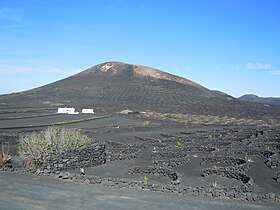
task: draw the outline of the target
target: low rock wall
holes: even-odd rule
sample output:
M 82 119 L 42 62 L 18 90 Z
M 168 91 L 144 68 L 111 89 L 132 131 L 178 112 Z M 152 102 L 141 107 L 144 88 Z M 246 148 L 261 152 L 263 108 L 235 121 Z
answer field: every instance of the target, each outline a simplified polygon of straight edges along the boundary
M 171 168 L 181 165 L 188 164 L 190 161 L 189 157 L 187 156 L 184 157 L 171 159 L 157 160 L 152 160 L 152 162 L 155 166 L 160 167 Z
M 225 156 L 227 157 L 221 156 L 212 156 L 210 157 L 204 157 L 201 162 L 202 165 L 209 164 L 216 164 L 221 163 L 229 165 L 242 165 L 246 163 L 246 160 L 240 158 L 236 158 L 231 156 Z
M 240 155 L 247 156 L 245 155 L 254 156 L 263 156 L 268 158 L 269 157 L 275 154 L 275 153 L 271 151 L 267 151 L 255 149 L 251 149 L 239 150 L 232 150 L 234 149 L 227 151 L 227 155 Z
M 140 152 L 140 150 L 135 148 L 113 148 L 115 149 L 110 149 L 107 154 L 107 161 L 124 160 L 128 160 L 135 159 L 139 158 Z
M 178 175 L 176 171 L 164 168 L 159 167 L 155 167 L 148 166 L 144 167 L 136 167 L 132 168 L 127 171 L 127 174 L 149 174 L 160 175 L 168 177 L 173 181 L 176 181 L 178 179 Z
M 275 158 L 271 157 L 273 158 L 268 158 L 265 162 L 265 163 L 269 168 L 274 169 L 279 169 L 280 167 L 280 160 L 277 158 Z
M 181 165 L 186 164 L 190 162 L 189 155 L 186 153 L 181 153 L 177 151 L 178 152 L 157 152 L 152 154 L 151 159 L 152 157 L 152 162 L 155 166 L 159 167 L 172 168 Z
M 69 170 L 78 168 L 83 167 L 90 167 L 102 164 L 106 162 L 106 159 L 105 144 L 96 143 L 89 146 L 89 147 L 71 150 L 66 152 L 62 154 L 57 157 L 50 157 L 44 162 L 40 168 L 44 170 L 55 171 Z
M 253 183 L 253 181 L 251 177 L 244 173 L 243 173 L 231 168 L 212 168 L 204 170 L 203 176 L 216 175 L 231 179 L 235 179 L 240 181 L 244 184 L 245 184 L 249 187 L 251 187 Z
M 127 189 L 131 189 L 149 191 L 167 193 L 182 195 L 191 196 L 197 196 L 218 198 L 225 199 L 231 199 L 254 202 L 255 201 L 262 201 L 266 202 L 269 201 L 280 202 L 280 195 L 273 193 L 266 193 L 260 194 L 251 192 L 249 188 L 245 187 L 222 187 L 224 188 L 208 186 L 180 187 L 174 184 L 152 184 L 148 182 L 146 185 L 143 181 L 137 181 L 129 179 L 123 178 L 106 178 L 95 176 L 81 175 L 67 172 L 57 171 L 51 173 L 44 171 L 36 171 L 35 175 L 44 175 L 51 176 L 58 179 L 71 181 L 74 182 L 86 184 L 99 184 L 110 187 Z M 4 167 L 0 167 L 0 170 L 5 171 L 15 171 L 22 172 L 22 168 L 16 168 L 11 165 L 5 165 Z

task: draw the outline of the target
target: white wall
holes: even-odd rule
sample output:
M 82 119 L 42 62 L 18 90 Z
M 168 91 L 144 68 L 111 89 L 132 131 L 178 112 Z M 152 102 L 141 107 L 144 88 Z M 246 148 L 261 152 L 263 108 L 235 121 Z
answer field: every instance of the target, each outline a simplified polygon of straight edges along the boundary
M 82 109 L 82 113 L 87 113 L 94 114 L 94 113 L 93 109 Z
M 61 113 L 67 113 L 68 114 L 75 113 L 75 108 L 68 108 L 64 107 L 66 108 L 58 108 L 58 111 L 56 112 Z

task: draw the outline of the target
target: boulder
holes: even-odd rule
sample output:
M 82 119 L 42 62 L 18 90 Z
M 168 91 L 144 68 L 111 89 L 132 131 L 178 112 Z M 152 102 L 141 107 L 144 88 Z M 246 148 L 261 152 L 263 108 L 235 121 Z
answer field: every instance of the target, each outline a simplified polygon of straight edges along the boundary
M 139 112 L 130 110 L 126 109 L 128 110 L 123 110 L 119 113 L 122 114 L 139 114 Z

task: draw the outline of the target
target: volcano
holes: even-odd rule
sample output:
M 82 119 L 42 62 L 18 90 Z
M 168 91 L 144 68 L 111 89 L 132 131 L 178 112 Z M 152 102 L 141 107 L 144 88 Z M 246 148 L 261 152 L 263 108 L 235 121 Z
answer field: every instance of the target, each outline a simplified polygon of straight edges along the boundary
M 84 108 L 88 107 L 105 112 L 117 112 L 126 109 L 137 111 L 144 111 L 149 110 L 164 113 L 179 113 L 202 114 L 207 114 L 223 116 L 237 116 L 241 117 L 251 115 L 249 116 L 275 115 L 275 113 L 279 113 L 279 109 L 266 107 L 263 105 L 244 102 L 222 92 L 210 90 L 196 83 L 184 78 L 180 77 L 152 68 L 140 65 L 136 65 L 119 62 L 107 62 L 92 67 L 86 70 L 62 80 L 37 88 L 23 92 L 5 95 L 0 96 L 0 102 L 6 106 L 14 108 L 19 107 L 42 107 L 49 106 L 53 107 L 62 106 L 70 106 L 80 108 Z
M 280 98 L 278 97 L 260 97 L 256 95 L 252 94 L 247 94 L 245 95 L 244 95 L 238 98 L 239 99 L 245 101 L 247 101 L 255 103 L 264 104 L 270 106 L 270 105 L 273 106 L 280 106 Z

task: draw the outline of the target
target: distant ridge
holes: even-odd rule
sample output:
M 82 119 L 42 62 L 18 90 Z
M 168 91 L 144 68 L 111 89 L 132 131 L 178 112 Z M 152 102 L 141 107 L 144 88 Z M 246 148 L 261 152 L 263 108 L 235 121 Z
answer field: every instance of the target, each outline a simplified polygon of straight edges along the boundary
M 280 97 L 260 97 L 256 95 L 252 94 L 248 94 L 244 95 L 238 98 L 239 99 L 243 101 L 246 101 L 256 103 L 269 105 L 276 106 L 280 106 Z
M 28 91 L 0 96 L 0 107 L 50 107 L 69 106 L 79 108 L 92 108 L 96 111 L 111 112 L 117 112 L 127 109 L 135 111 L 144 111 L 149 110 L 164 113 L 175 113 L 207 115 L 213 115 L 239 117 L 262 115 L 275 115 L 275 111 L 280 111 L 258 104 L 254 104 L 238 100 L 227 94 L 222 92 L 210 90 L 198 84 L 187 79 L 170 74 L 150 67 L 120 62 L 106 62 L 92 67 L 72 76 L 50 84 L 37 88 Z

